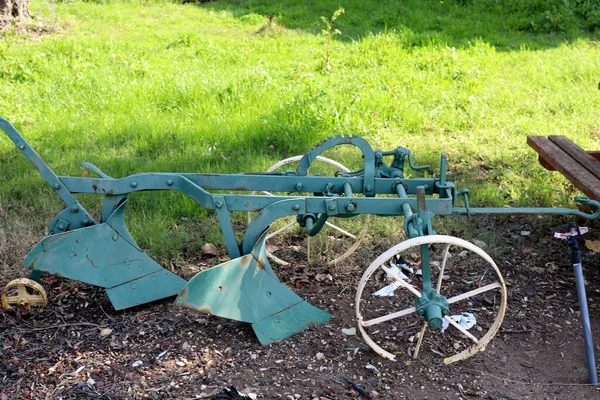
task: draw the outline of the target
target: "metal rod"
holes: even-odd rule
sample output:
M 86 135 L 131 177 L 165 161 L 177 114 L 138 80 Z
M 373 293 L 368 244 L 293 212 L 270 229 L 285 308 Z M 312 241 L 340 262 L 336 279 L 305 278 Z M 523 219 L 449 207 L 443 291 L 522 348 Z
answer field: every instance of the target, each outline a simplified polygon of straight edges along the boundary
M 353 192 L 352 191 L 352 185 L 348 182 L 347 182 L 343 184 L 344 197 L 348 198 L 352 197 Z
M 523 207 L 519 208 L 505 207 L 507 208 L 495 208 L 477 207 L 468 209 L 464 208 L 455 207 L 451 210 L 453 215 L 472 215 L 476 214 L 499 215 L 504 215 L 508 214 L 511 215 L 526 214 L 531 215 L 573 215 L 589 219 L 594 219 L 599 217 L 600 213 L 597 209 L 591 214 L 582 212 L 576 209 L 562 208 L 533 208 L 535 207 L 527 208 Z
M 408 237 L 414 237 L 419 236 L 419 232 L 414 226 L 411 221 L 413 214 L 412 208 L 408 202 L 401 203 L 401 209 L 404 215 L 405 219 L 405 225 L 404 223 L 406 233 Z M 398 183 L 396 186 L 396 190 L 398 195 L 401 199 L 408 199 L 406 191 L 402 183 Z
M 568 243 L 571 247 L 572 251 L 572 260 L 576 284 L 584 341 L 585 347 L 588 372 L 590 383 L 595 386 L 598 386 L 597 372 L 596 367 L 593 340 L 590 321 L 583 273 L 582 268 L 581 252 L 579 246 L 577 236 L 573 236 L 569 238 Z

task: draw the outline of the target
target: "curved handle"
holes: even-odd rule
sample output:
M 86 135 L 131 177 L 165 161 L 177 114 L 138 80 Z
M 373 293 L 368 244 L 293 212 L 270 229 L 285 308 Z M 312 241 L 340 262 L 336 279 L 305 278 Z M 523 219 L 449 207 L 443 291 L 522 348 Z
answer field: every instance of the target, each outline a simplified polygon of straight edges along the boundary
M 585 196 L 578 196 L 573 199 L 578 203 L 594 207 L 595 211 L 591 214 L 580 211 L 576 211 L 575 215 L 577 215 L 587 219 L 595 219 L 600 217 L 600 202 L 596 201 L 597 200 L 592 200 Z

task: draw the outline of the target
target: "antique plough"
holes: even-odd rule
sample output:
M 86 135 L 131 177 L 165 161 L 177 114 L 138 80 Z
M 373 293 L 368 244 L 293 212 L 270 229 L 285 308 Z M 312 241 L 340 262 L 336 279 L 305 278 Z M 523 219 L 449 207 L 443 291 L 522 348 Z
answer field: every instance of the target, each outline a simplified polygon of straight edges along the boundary
M 283 339 L 308 327 L 328 322 L 330 315 L 305 301 L 279 280 L 270 263 L 265 243 L 271 225 L 278 219 L 293 216 L 293 223 L 305 229 L 307 235 L 314 236 L 336 219 L 371 215 L 404 217 L 404 230 L 408 239 L 385 252 L 368 267 L 359 283 L 356 298 L 356 315 L 359 329 L 367 343 L 379 354 L 394 360 L 396 354 L 405 353 L 394 340 L 408 344 L 415 358 L 420 350 L 428 327 L 438 332 L 450 327 L 444 335 L 431 335 L 430 349 L 444 357 L 446 364 L 466 358 L 483 349 L 498 330 L 506 309 L 507 292 L 502 275 L 491 257 L 480 247 L 455 237 L 436 234 L 432 226 L 433 215 L 496 214 L 541 214 L 570 215 L 592 219 L 600 216 L 600 204 L 583 197 L 576 198 L 577 202 L 588 205 L 594 213 L 564 208 L 474 208 L 468 206 L 468 190 L 458 191 L 453 183 L 447 180 L 447 157 L 442 155 L 438 177 L 405 178 L 405 163 L 415 171 L 429 167 L 415 165 L 410 151 L 402 146 L 388 152 L 375 150 L 362 137 L 345 135 L 327 138 L 301 156 L 285 160 L 276 167 L 298 163 L 295 169 L 272 168 L 268 172 L 235 174 L 167 173 L 142 173 L 114 179 L 90 163 L 81 164 L 99 177 L 57 176 L 8 121 L 0 118 L 0 127 L 42 175 L 66 206 L 48 225 L 49 235 L 34 246 L 24 261 L 24 267 L 33 270 L 33 278 L 45 273 L 103 287 L 115 309 L 120 310 L 176 295 L 177 305 L 231 319 L 250 323 L 260 342 L 266 344 Z M 124 216 L 128 195 L 133 192 L 162 190 L 180 191 L 217 215 L 230 260 L 201 272 L 188 281 L 162 267 L 139 248 L 126 226 Z M 362 154 L 365 166 L 355 173 L 322 156 L 327 150 L 340 145 L 357 147 Z M 105 196 L 98 221 L 94 218 L 75 197 L 79 192 Z M 237 240 L 230 216 L 232 212 L 253 213 L 241 241 Z M 309 176 L 309 169 L 319 161 L 333 164 L 339 171 L 329 176 Z M 355 235 L 338 228 L 341 237 L 351 237 L 355 242 L 337 261 L 347 257 L 364 235 L 364 229 Z M 21 287 L 12 303 L 40 299 Z M 459 198 L 463 200 L 464 207 L 455 206 Z

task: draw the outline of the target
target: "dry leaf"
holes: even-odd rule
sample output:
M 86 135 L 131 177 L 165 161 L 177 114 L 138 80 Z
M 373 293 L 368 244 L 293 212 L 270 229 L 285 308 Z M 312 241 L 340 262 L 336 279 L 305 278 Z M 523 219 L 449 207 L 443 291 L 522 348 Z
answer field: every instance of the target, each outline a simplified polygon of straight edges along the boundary
M 585 247 L 595 253 L 600 253 L 600 241 L 586 240 L 585 241 Z

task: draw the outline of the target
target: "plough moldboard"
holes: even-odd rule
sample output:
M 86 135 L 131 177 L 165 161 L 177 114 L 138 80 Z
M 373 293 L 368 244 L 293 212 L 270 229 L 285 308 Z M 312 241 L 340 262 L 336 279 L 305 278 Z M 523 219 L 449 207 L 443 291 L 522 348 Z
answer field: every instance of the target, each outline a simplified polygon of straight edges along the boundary
M 49 224 L 47 236 L 31 249 L 24 262 L 34 278 L 46 273 L 103 287 L 115 309 L 120 310 L 177 295 L 176 305 L 251 324 L 260 342 L 265 344 L 284 339 L 310 326 L 328 322 L 330 315 L 305 301 L 279 280 L 269 261 L 270 257 L 265 245 L 271 224 L 278 219 L 291 216 L 311 237 L 337 219 L 371 215 L 403 217 L 407 240 L 383 253 L 368 267 L 359 283 L 356 298 L 356 313 L 359 329 L 367 343 L 380 355 L 393 359 L 401 350 L 389 342 L 397 325 L 418 326 L 411 350 L 416 358 L 421 348 L 426 330 L 448 330 L 441 340 L 456 339 L 443 360 L 448 363 L 466 358 L 483 349 L 499 329 L 506 309 L 506 287 L 500 271 L 490 256 L 480 247 L 458 238 L 436 234 L 432 226 L 433 215 L 500 214 L 541 214 L 570 215 L 592 219 L 600 216 L 600 204 L 583 197 L 576 198 L 577 202 L 591 206 L 593 214 L 566 208 L 476 208 L 468 206 L 468 190 L 458 191 L 453 183 L 447 180 L 447 158 L 442 154 L 439 177 L 405 178 L 405 167 L 419 171 L 430 167 L 415 165 L 411 152 L 402 146 L 390 151 L 374 150 L 364 138 L 349 135 L 330 137 L 303 154 L 277 164 L 297 163 L 297 168 L 284 171 L 274 169 L 261 173 L 222 174 L 182 173 L 142 173 L 114 179 L 92 164 L 82 163 L 83 167 L 95 173 L 97 177 L 57 176 L 8 121 L 0 118 L 0 127 L 41 174 L 66 206 Z M 178 190 L 204 207 L 216 211 L 230 260 L 201 272 L 188 281 L 164 268 L 141 250 L 127 229 L 124 217 L 128 195 L 133 192 Z M 321 155 L 335 146 L 353 146 L 359 149 L 364 159 L 364 167 L 353 172 Z M 104 196 L 99 221 L 95 220 L 75 197 L 79 192 Z M 232 212 L 253 213 L 241 241 L 237 241 L 230 216 Z M 340 170 L 331 176 L 309 176 L 309 169 L 317 162 L 328 162 Z M 470 331 L 460 318 L 466 309 L 477 321 L 478 329 Z M 26 302 L 36 297 L 20 287 L 15 302 Z M 391 297 L 395 289 L 404 294 Z M 232 194 L 215 194 L 210 191 L 228 192 Z M 464 207 L 456 207 L 460 198 Z

